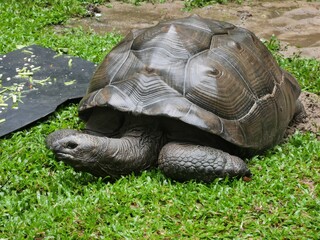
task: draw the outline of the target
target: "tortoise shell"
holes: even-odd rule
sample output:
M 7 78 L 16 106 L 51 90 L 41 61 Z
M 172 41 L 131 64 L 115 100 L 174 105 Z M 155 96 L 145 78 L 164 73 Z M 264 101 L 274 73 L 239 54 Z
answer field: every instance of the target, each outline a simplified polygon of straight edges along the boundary
M 206 19 L 195 15 L 189 17 L 160 23 L 154 27 L 132 31 L 107 55 L 102 63 L 97 69 L 89 85 L 86 96 L 82 100 L 79 107 L 80 117 L 84 120 L 88 119 L 89 109 L 96 107 L 106 107 L 120 111 L 150 116 L 163 116 L 175 119 L 221 137 L 237 146 L 255 149 L 263 149 L 279 142 L 295 112 L 296 104 L 300 91 L 297 81 L 288 73 L 280 68 L 268 50 L 252 32 L 225 22 Z

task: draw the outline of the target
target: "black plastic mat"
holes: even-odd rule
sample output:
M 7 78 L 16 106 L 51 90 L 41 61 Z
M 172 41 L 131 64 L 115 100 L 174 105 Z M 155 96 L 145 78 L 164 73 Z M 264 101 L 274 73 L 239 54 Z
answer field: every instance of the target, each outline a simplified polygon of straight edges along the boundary
M 94 63 L 79 58 L 57 53 L 55 51 L 35 45 L 33 45 L 0 56 L 0 137 L 19 129 L 51 113 L 61 104 L 69 100 L 73 100 L 80 99 L 85 94 L 87 86 L 96 67 Z

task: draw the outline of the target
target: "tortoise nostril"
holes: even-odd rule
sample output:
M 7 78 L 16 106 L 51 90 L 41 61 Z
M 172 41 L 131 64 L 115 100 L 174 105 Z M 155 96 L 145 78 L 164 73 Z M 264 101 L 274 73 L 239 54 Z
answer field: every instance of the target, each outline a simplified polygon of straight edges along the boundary
M 66 148 L 70 149 L 74 149 L 79 145 L 75 142 L 69 142 L 66 144 Z

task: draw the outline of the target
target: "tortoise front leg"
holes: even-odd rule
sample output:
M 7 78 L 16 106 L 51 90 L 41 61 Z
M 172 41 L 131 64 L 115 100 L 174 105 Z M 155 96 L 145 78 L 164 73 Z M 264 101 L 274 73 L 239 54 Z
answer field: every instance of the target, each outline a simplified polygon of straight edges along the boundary
M 220 150 L 205 146 L 201 146 L 181 143 L 167 143 L 162 149 L 159 156 L 159 167 L 167 177 L 180 181 L 197 180 L 205 182 L 211 182 L 214 178 L 235 177 L 244 177 L 242 176 L 250 177 L 251 175 L 250 171 L 247 167 L 243 160 L 236 156 L 234 156 Z
M 75 170 L 88 172 L 97 177 L 104 177 L 109 176 L 115 178 L 135 172 L 139 172 L 148 168 L 156 163 L 160 148 L 162 133 L 155 130 L 140 128 L 136 128 L 127 130 L 121 138 L 111 138 L 92 135 L 72 130 L 60 130 L 50 134 L 47 138 L 47 145 L 55 154 L 58 159 L 73 167 Z

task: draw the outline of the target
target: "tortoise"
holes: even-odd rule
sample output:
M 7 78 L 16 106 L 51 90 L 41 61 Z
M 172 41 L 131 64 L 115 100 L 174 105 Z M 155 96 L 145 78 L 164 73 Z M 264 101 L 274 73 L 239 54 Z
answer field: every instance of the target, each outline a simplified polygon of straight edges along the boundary
M 271 54 L 259 39 L 250 31 L 225 22 L 207 19 L 194 15 L 189 17 L 162 22 L 153 27 L 131 31 L 105 58 L 92 77 L 86 94 L 79 104 L 79 116 L 86 124 L 85 130 L 79 131 L 67 129 L 55 131 L 48 136 L 46 142 L 48 147 L 53 150 L 57 158 L 79 171 L 88 172 L 95 176 L 116 179 L 121 176 L 140 172 L 152 167 L 157 167 L 168 177 L 178 181 L 186 181 L 191 180 L 209 182 L 216 178 L 251 177 L 251 173 L 243 159 L 262 152 L 280 142 L 290 122 L 303 112 L 303 106 L 298 98 L 301 90 L 295 78 L 280 68 Z

